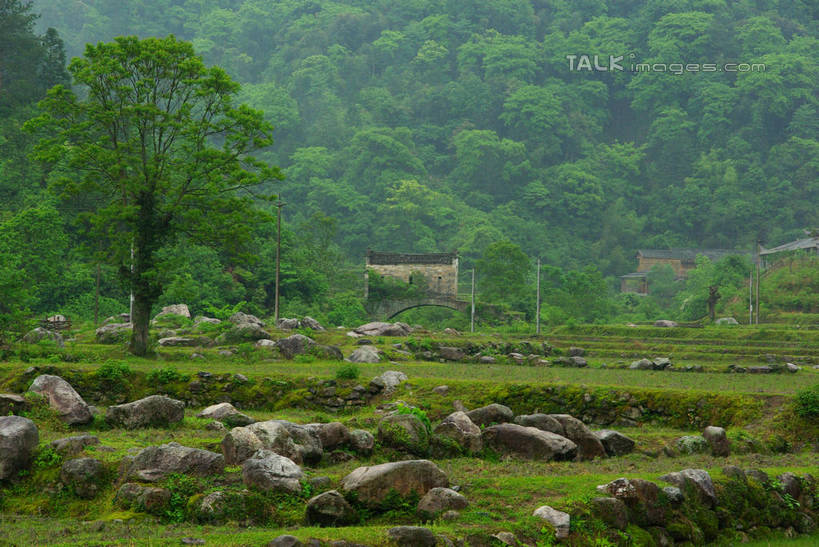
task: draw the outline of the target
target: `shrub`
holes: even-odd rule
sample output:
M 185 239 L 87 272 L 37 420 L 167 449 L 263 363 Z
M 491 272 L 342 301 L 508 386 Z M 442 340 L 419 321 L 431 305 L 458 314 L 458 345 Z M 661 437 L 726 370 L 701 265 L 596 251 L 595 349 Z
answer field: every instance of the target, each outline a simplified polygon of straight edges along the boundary
M 358 378 L 360 374 L 360 368 L 355 364 L 351 363 L 343 365 L 337 369 L 336 374 L 336 379 L 353 380 Z
M 819 384 L 814 384 L 814 385 L 798 392 L 795 401 L 795 412 L 801 417 L 807 419 L 819 419 Z
M 178 372 L 175 368 L 169 367 L 164 367 L 150 372 L 147 376 L 147 382 L 149 385 L 160 384 L 166 384 L 181 381 L 187 381 L 188 377 Z
M 410 414 L 414 415 L 419 418 L 426 427 L 427 431 L 431 431 L 431 422 L 425 411 L 421 410 L 420 408 L 407 406 L 402 404 L 398 404 L 396 411 L 397 414 Z

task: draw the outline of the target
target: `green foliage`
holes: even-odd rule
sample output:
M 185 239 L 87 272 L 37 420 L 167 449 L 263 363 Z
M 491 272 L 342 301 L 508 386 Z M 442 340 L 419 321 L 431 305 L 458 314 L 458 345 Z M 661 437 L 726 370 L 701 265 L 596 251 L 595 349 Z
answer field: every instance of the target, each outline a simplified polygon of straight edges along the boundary
M 186 510 L 189 498 L 201 490 L 202 486 L 199 480 L 193 477 L 179 473 L 170 473 L 165 482 L 165 486 L 170 492 L 170 501 L 167 509 L 162 517 L 164 522 L 179 523 L 184 522 L 186 515 Z
M 812 420 L 819 420 L 819 383 L 798 392 L 794 401 L 795 411 L 800 417 Z
M 336 371 L 335 376 L 337 379 L 348 380 L 354 380 L 358 378 L 360 374 L 360 370 L 358 366 L 353 363 L 341 365 Z
M 396 408 L 396 413 L 404 415 L 413 415 L 419 418 L 424 425 L 428 433 L 431 432 L 431 422 L 425 411 L 419 408 L 406 405 L 399 403 Z
M 41 470 L 53 468 L 61 465 L 63 460 L 62 456 L 58 453 L 50 446 L 46 445 L 38 450 L 32 465 L 35 470 Z
M 148 373 L 146 380 L 149 385 L 157 385 L 155 384 L 163 385 L 178 382 L 184 382 L 188 381 L 189 377 L 188 375 L 180 373 L 174 367 L 162 367 Z
M 421 298 L 426 294 L 427 287 L 427 283 L 423 275 L 416 273 L 411 274 L 410 282 L 406 283 L 393 277 L 383 275 L 371 270 L 368 273 L 368 299 L 373 301 L 394 300 L 409 300 Z

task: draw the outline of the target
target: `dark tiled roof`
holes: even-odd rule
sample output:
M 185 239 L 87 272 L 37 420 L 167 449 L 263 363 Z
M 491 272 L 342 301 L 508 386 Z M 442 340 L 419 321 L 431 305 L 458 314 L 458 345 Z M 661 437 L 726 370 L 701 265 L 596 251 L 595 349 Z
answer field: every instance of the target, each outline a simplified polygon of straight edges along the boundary
M 368 251 L 367 256 L 368 264 L 379 265 L 418 264 L 450 264 L 459 257 L 457 252 L 445 253 L 394 253 L 386 252 Z
M 668 259 L 686 261 L 694 261 L 698 255 L 703 255 L 712 260 L 718 260 L 726 256 L 733 255 L 748 255 L 748 251 L 743 251 L 727 249 L 639 249 L 638 256 L 651 259 Z
M 819 237 L 813 237 L 794 241 L 770 249 L 766 249 L 760 252 L 760 255 L 768 255 L 780 252 L 784 252 L 807 249 L 815 249 L 819 248 Z

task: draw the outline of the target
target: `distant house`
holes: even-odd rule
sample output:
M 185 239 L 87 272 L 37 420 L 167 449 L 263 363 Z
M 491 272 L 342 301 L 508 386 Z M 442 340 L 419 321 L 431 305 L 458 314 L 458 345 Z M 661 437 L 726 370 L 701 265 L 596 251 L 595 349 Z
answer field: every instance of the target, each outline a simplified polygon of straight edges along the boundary
M 720 249 L 642 249 L 637 252 L 636 257 L 638 261 L 637 271 L 632 273 L 621 276 L 621 292 L 627 292 L 645 295 L 649 292 L 648 287 L 647 276 L 653 267 L 667 265 L 672 268 L 678 280 L 686 279 L 689 271 L 696 267 L 696 259 L 697 255 L 703 255 L 715 262 L 728 255 L 742 255 L 747 253 L 743 251 Z
M 819 255 L 819 236 L 814 236 L 794 241 L 768 249 L 761 249 L 759 254 L 766 265 L 777 258 L 787 253 L 795 252 L 799 251 L 816 255 Z

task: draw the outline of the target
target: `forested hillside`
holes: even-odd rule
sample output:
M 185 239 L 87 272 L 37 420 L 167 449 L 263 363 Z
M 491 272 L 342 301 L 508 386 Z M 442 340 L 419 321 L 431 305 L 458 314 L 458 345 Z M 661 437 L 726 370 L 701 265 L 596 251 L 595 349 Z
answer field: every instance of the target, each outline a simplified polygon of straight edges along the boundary
M 6 238 L 27 238 L 14 251 L 34 281 L 32 310 L 88 309 L 96 266 L 77 249 L 74 207 L 47 194 L 48 172 L 26 160 L 32 139 L 18 130 L 48 86 L 62 80 L 57 32 L 69 57 L 82 54 L 85 43 L 111 40 L 115 35 L 164 36 L 171 33 L 192 43 L 208 64 L 220 65 L 243 84 L 240 99 L 263 111 L 275 126 L 274 145 L 258 156 L 282 168 L 287 178 L 272 189 L 286 200 L 285 294 L 307 306 L 354 285 L 336 275 L 341 264 L 360 269 L 366 247 L 400 251 L 459 250 L 469 266 L 494 242 L 508 240 L 560 270 L 595 267 L 605 278 L 633 271 L 635 248 L 703 247 L 749 249 L 757 238 L 771 245 L 802 235 L 802 229 L 819 225 L 819 4 L 811 0 L 728 1 L 724 0 L 447 0 L 368 1 L 164 0 L 35 0 L 38 41 L 23 67 L 32 82 L 25 90 L 8 86 L 7 53 L 15 35 L 0 31 L 4 86 L 0 111 L 0 218 Z M 220 307 L 245 300 L 259 307 L 270 306 L 273 228 L 257 235 L 260 260 L 253 268 L 235 269 L 225 255 L 179 242 L 177 271 L 166 282 L 165 301 L 182 300 Z M 764 63 L 764 70 L 669 73 L 629 71 L 629 63 Z M 567 55 L 623 56 L 624 71 L 571 71 Z M 113 272 L 102 272 L 110 309 L 122 301 Z

